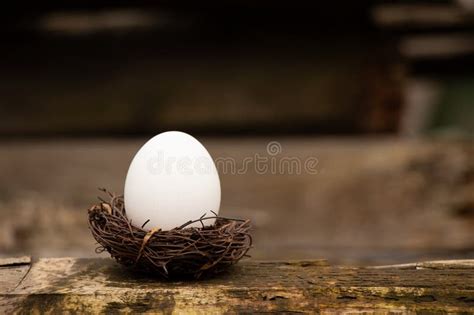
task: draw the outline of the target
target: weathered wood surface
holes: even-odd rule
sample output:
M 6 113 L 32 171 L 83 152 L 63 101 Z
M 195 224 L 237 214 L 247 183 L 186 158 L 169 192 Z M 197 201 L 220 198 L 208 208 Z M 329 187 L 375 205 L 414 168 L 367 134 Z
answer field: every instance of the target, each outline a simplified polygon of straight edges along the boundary
M 30 269 L 31 265 L 31 261 L 30 257 L 3 258 L 0 259 L 0 291 L 3 293 L 5 289 L 10 290 L 16 288 L 18 284 L 22 281 Z
M 108 312 L 204 313 L 249 312 L 336 312 L 343 311 L 384 313 L 389 312 L 405 313 L 420 312 L 474 312 L 474 261 L 443 261 L 391 266 L 384 268 L 363 268 L 330 266 L 323 260 L 278 262 L 250 261 L 242 262 L 227 272 L 212 279 L 190 282 L 163 282 L 141 275 L 134 274 L 109 259 L 89 259 L 55 258 L 43 259 L 28 265 L 26 273 L 23 269 L 25 262 L 0 267 L 0 274 L 3 280 L 5 275 L 18 274 L 16 283 L 2 281 L 0 288 L 0 313 L 19 313 Z
M 248 171 L 239 175 L 219 168 L 223 196 L 220 213 L 225 216 L 251 219 L 254 229 L 252 233 L 255 242 L 251 254 L 254 259 L 303 259 L 324 257 L 341 264 L 357 264 L 374 265 L 426 260 L 460 258 L 473 259 L 474 234 L 474 142 L 421 140 L 412 141 L 389 138 L 274 138 L 217 138 L 199 138 L 214 158 L 232 158 L 238 171 L 245 165 L 244 160 L 257 154 L 263 157 L 294 158 L 304 161 L 310 157 L 316 157 L 319 161 L 317 174 L 288 175 L 257 172 L 255 163 L 249 166 Z M 0 181 L 0 255 L 15 256 L 29 254 L 39 257 L 95 257 L 95 242 L 87 227 L 87 210 L 96 200 L 99 185 L 122 194 L 124 181 L 131 159 L 146 139 L 111 140 L 101 139 L 63 141 L 9 142 L 0 144 L 0 173 L 6 180 Z M 282 153 L 271 157 L 266 150 L 269 141 L 279 141 Z

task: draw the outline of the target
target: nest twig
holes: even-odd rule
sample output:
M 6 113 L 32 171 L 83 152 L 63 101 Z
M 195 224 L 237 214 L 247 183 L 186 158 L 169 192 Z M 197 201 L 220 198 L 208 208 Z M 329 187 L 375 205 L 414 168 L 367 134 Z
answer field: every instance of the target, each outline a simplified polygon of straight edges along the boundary
M 199 218 L 185 223 L 181 226 L 168 231 L 164 231 L 155 228 L 148 231 L 143 228 L 147 222 L 140 228 L 133 226 L 127 218 L 123 200 L 123 196 L 117 196 L 105 190 L 101 189 L 109 195 L 111 201 L 107 202 L 102 199 L 100 204 L 92 206 L 88 211 L 90 229 L 95 239 L 100 245 L 95 251 L 99 253 L 107 250 L 116 261 L 126 266 L 135 268 L 141 271 L 154 273 L 163 278 L 189 277 L 196 278 L 206 275 L 217 273 L 238 261 L 246 255 L 252 243 L 252 239 L 249 233 L 250 221 L 216 216 Z M 213 226 L 204 226 L 204 220 L 216 219 Z M 200 222 L 203 227 L 188 227 L 193 223 Z

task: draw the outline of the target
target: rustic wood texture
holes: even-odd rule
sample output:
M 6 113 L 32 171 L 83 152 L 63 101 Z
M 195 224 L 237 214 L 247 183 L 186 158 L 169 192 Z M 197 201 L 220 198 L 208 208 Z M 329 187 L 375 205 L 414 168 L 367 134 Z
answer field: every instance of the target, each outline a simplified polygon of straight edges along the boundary
M 5 289 L 11 290 L 16 288 L 19 283 L 24 279 L 30 269 L 31 265 L 31 261 L 30 257 L 25 256 L 23 257 L 1 258 L 0 261 L 0 292 L 4 292 Z
M 0 287 L 0 313 L 17 313 L 108 312 L 200 313 L 251 312 L 333 312 L 345 311 L 379 313 L 394 312 L 401 313 L 424 312 L 474 312 L 474 261 L 442 261 L 378 268 L 362 268 L 329 266 L 324 260 L 278 262 L 248 261 L 237 265 L 228 272 L 212 279 L 194 282 L 161 282 L 143 275 L 134 274 L 108 259 L 53 258 L 40 260 L 32 264 L 29 272 L 16 283 L 3 283 Z M 3 274 L 15 272 L 15 265 L 1 268 Z
M 199 138 L 214 158 L 232 158 L 235 162 L 235 170 L 241 171 L 245 159 L 256 154 L 269 159 L 266 147 L 270 141 L 279 141 L 283 152 L 275 156 L 278 160 L 290 157 L 304 161 L 309 157 L 318 158 L 317 175 L 303 172 L 299 175 L 277 174 L 257 172 L 255 163 L 248 165 L 247 171 L 237 174 L 230 169 L 219 168 L 222 190 L 222 201 L 220 214 L 224 216 L 251 219 L 255 246 L 250 253 L 254 259 L 301 259 L 325 257 L 333 263 L 377 265 L 444 259 L 472 259 L 474 246 L 474 145 L 473 141 L 405 140 L 390 138 L 282 138 L 277 136 L 264 138 Z M 96 257 L 94 250 L 97 245 L 87 227 L 87 209 L 97 201 L 98 187 L 106 187 L 117 193 L 122 193 L 126 172 L 135 153 L 147 139 L 86 139 L 47 141 L 3 142 L 0 146 L 0 173 L 5 180 L 0 182 L 0 253 L 5 256 L 32 255 L 39 257 Z

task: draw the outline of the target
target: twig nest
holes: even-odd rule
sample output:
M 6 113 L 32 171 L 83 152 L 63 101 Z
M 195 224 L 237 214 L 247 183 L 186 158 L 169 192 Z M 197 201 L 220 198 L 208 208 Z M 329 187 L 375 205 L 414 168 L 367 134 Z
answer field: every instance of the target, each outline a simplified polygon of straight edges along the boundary
M 92 206 L 88 211 L 90 229 L 95 239 L 100 245 L 95 251 L 99 253 L 105 250 L 119 263 L 137 270 L 155 274 L 163 278 L 196 278 L 217 273 L 234 264 L 246 255 L 253 242 L 249 232 L 251 221 L 218 217 L 211 217 L 216 219 L 214 226 L 188 227 L 191 223 L 200 222 L 211 218 L 202 217 L 196 220 L 187 222 L 181 226 L 167 231 L 161 231 L 159 227 L 149 230 L 133 226 L 127 217 L 122 196 L 118 196 L 108 193 L 111 198 L 109 202 L 104 201 L 97 205 Z

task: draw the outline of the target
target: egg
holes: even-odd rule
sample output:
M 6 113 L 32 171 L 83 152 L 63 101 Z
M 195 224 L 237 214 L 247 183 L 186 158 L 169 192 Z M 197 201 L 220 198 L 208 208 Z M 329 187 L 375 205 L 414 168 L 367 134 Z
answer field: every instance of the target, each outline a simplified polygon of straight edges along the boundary
M 205 214 L 206 217 L 214 216 L 219 212 L 221 197 L 220 181 L 215 164 L 205 147 L 196 139 L 190 135 L 179 131 L 169 131 L 157 135 L 144 144 L 135 155 L 131 163 L 126 177 L 124 191 L 124 199 L 126 214 L 132 225 L 139 227 L 145 224 L 144 229 L 160 228 L 164 230 L 169 230 L 182 225 L 190 220 L 198 219 Z M 205 226 L 214 224 L 215 219 L 202 220 Z M 202 223 L 198 222 L 189 226 L 200 227 Z

